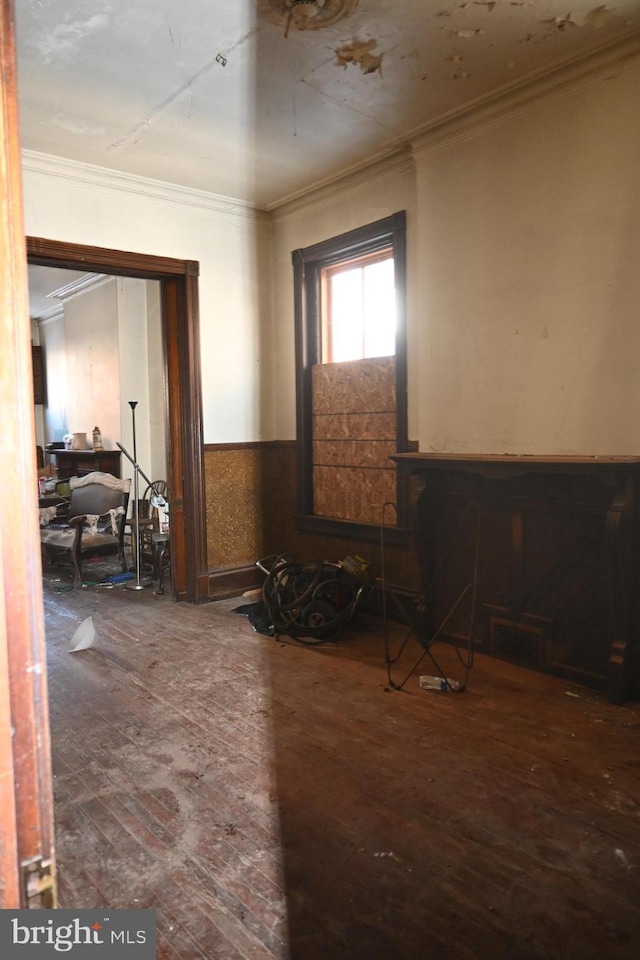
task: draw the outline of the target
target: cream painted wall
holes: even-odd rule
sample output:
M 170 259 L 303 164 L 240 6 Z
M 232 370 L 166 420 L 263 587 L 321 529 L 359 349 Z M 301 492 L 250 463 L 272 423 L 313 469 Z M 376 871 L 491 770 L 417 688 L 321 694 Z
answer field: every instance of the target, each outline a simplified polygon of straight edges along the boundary
M 199 297 L 205 442 L 230 442 L 272 438 L 263 425 L 266 417 L 263 390 L 271 390 L 260 356 L 260 338 L 264 325 L 261 311 L 268 310 L 271 302 L 268 248 L 270 227 L 267 218 L 238 203 L 137 178 L 125 177 L 95 167 L 26 154 L 23 163 L 26 232 L 30 235 L 141 253 L 200 261 Z
M 410 170 L 380 181 L 374 172 L 354 183 L 335 184 L 335 196 L 325 189 L 274 214 L 274 366 L 277 395 L 278 430 L 283 438 L 295 436 L 291 251 L 405 207 L 409 226 L 409 434 L 423 451 L 567 454 L 639 453 L 640 449 L 640 324 L 636 321 L 640 299 L 640 199 L 640 113 L 637 106 L 640 66 L 628 62 L 589 82 L 570 85 L 520 112 L 450 136 L 449 141 L 425 137 L 415 153 L 415 195 Z
M 67 363 L 64 320 L 64 314 L 61 306 L 58 316 L 39 322 L 40 340 L 43 347 L 44 364 L 46 372 L 46 394 L 47 404 L 44 410 L 43 442 L 62 441 L 64 435 L 68 432 L 67 423 Z
M 120 421 L 120 441 L 130 454 L 134 456 L 132 408 L 129 401 L 135 401 L 136 447 L 137 463 L 150 481 L 167 478 L 164 421 L 163 353 L 161 331 L 160 291 L 158 282 L 132 278 L 117 278 L 117 319 L 118 323 L 120 384 L 119 397 Z M 123 453 L 122 465 L 123 475 L 133 477 L 133 466 Z M 144 491 L 148 482 L 140 477 L 140 496 Z
M 134 278 L 118 278 L 116 282 L 119 359 L 119 373 L 120 377 L 118 396 L 119 418 L 118 428 L 121 434 L 117 438 L 134 457 L 132 409 L 128 401 L 136 401 L 135 413 L 136 425 L 136 447 L 135 454 L 140 467 L 149 477 L 151 452 L 150 433 L 150 399 L 147 357 L 147 314 L 146 281 Z M 133 477 L 133 466 L 123 453 L 122 462 L 123 476 Z M 141 480 L 140 494 L 147 484 Z
M 100 428 L 105 449 L 116 449 L 116 443 L 120 438 L 120 376 L 117 293 L 117 282 L 115 277 L 75 298 L 68 299 L 64 305 L 64 318 L 67 371 L 67 411 L 69 433 L 86 432 L 88 445 L 92 447 L 92 431 L 96 424 Z
M 116 449 L 120 441 L 133 456 L 132 414 L 128 400 L 136 400 L 136 443 L 138 463 L 150 479 L 166 479 L 164 376 L 159 282 L 130 278 L 111 278 L 66 300 L 58 316 L 40 322 L 40 338 L 44 346 L 48 388 L 47 438 L 59 440 L 68 432 L 82 431 L 87 433 L 88 445 L 92 446 L 92 428 L 99 425 L 105 449 Z M 132 466 L 123 454 L 122 476 L 133 476 Z M 147 486 L 143 479 L 140 492 Z
M 407 276 L 407 335 L 410 343 L 416 341 L 415 268 L 415 248 L 416 212 L 414 164 L 410 157 L 403 156 L 386 163 L 378 164 L 369 172 L 350 177 L 303 200 L 285 206 L 274 212 L 273 270 L 274 280 L 274 299 L 271 362 L 274 388 L 274 432 L 279 439 L 294 439 L 296 434 L 295 408 L 294 309 L 292 251 L 336 236 L 403 210 L 407 210 L 407 239 L 408 253 Z M 408 383 L 415 383 L 418 374 L 417 357 L 408 351 Z M 409 421 L 409 437 L 417 424 L 417 410 L 410 403 L 416 392 L 410 388 Z
M 547 83 L 540 101 L 449 128 L 449 136 L 422 137 L 411 153 L 325 187 L 275 211 L 269 220 L 234 202 L 65 162 L 26 156 L 24 175 L 27 232 L 33 235 L 199 261 L 205 443 L 295 437 L 295 374 L 291 251 L 406 208 L 408 215 L 408 278 L 409 434 L 426 450 L 521 453 L 629 453 L 640 449 L 637 421 L 640 330 L 635 321 L 640 292 L 640 180 L 636 170 L 640 147 L 637 91 L 640 87 L 640 66 L 630 59 L 549 92 Z
M 640 450 L 640 325 L 637 318 L 640 299 L 640 179 L 637 168 L 640 155 L 639 68 L 637 63 L 556 98 L 473 137 L 426 155 L 417 161 L 419 225 L 418 236 L 420 326 L 419 435 L 421 450 L 543 454 L 637 454 Z
M 147 348 L 147 361 L 149 392 L 149 436 L 150 450 L 148 466 L 145 470 L 150 480 L 167 479 L 166 447 L 164 371 L 160 290 L 160 284 L 156 281 L 147 281 L 145 286 L 146 292 Z

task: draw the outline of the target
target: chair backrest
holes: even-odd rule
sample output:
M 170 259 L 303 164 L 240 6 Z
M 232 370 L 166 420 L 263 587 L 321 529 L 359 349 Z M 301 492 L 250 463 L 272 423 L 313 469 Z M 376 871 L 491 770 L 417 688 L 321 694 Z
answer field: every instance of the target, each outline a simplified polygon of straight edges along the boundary
M 120 480 L 110 474 L 94 472 L 82 477 L 72 477 L 69 482 L 71 494 L 69 510 L 69 519 L 87 514 L 94 515 L 107 514 L 109 510 L 121 507 L 126 511 L 131 483 L 129 479 Z
M 155 530 L 159 528 L 159 513 L 158 508 L 153 505 L 152 501 L 153 495 L 162 497 L 166 499 L 168 486 L 165 480 L 151 482 L 145 489 L 142 500 L 139 502 L 140 518 L 151 519 Z

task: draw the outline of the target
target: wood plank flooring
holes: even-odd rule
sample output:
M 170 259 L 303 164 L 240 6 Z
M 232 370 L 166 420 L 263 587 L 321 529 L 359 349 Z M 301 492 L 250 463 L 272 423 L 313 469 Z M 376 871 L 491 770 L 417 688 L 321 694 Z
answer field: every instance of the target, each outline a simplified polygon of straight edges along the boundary
M 117 587 L 56 592 L 55 582 L 45 587 L 59 891 L 61 907 L 157 907 L 160 957 L 169 960 L 483 960 L 539 960 L 625 960 L 640 955 L 639 704 L 615 707 L 593 692 L 495 660 L 477 656 L 467 692 L 462 694 L 422 692 L 414 676 L 401 693 L 388 687 L 380 633 L 352 630 L 337 643 L 311 648 L 255 634 L 246 618 L 230 612 L 241 600 L 195 607 Z M 95 649 L 68 654 L 71 634 L 91 614 L 99 636 Z M 395 676 L 402 677 L 419 651 L 411 643 Z M 461 676 L 449 648 L 440 648 L 448 673 Z

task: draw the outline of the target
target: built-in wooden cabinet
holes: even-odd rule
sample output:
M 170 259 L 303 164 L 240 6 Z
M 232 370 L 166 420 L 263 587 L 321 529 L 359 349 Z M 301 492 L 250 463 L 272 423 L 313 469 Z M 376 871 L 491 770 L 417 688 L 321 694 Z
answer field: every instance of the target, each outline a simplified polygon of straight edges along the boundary
M 447 616 L 444 634 L 459 641 L 468 637 L 470 627 L 477 650 L 606 691 L 617 704 L 640 692 L 640 457 L 579 457 L 493 456 L 407 454 L 394 457 L 412 476 L 412 526 L 423 583 L 421 633 L 425 641 Z

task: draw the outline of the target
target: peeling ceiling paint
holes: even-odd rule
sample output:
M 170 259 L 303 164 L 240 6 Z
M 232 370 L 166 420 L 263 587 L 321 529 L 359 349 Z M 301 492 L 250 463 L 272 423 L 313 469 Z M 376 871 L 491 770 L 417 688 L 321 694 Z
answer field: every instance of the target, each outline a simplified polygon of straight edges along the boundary
M 285 38 L 282 20 L 270 20 L 264 4 L 279 3 L 288 9 L 289 0 L 150 0 L 105 0 L 97 14 L 91 0 L 21 0 L 16 4 L 21 138 L 25 148 L 243 199 L 264 206 L 401 142 L 412 132 L 488 95 L 632 35 L 640 38 L 640 0 L 619 0 L 606 4 L 575 0 L 568 13 L 566 0 L 471 0 L 455 3 L 444 0 L 364 0 L 352 3 L 348 15 L 322 29 L 295 29 Z
M 374 39 L 366 41 L 354 41 L 346 46 L 341 47 L 336 50 L 336 65 L 340 66 L 346 69 L 350 63 L 359 65 L 363 73 L 370 74 L 380 70 L 383 58 L 383 54 L 376 54 L 372 52 L 377 47 L 377 41 Z

